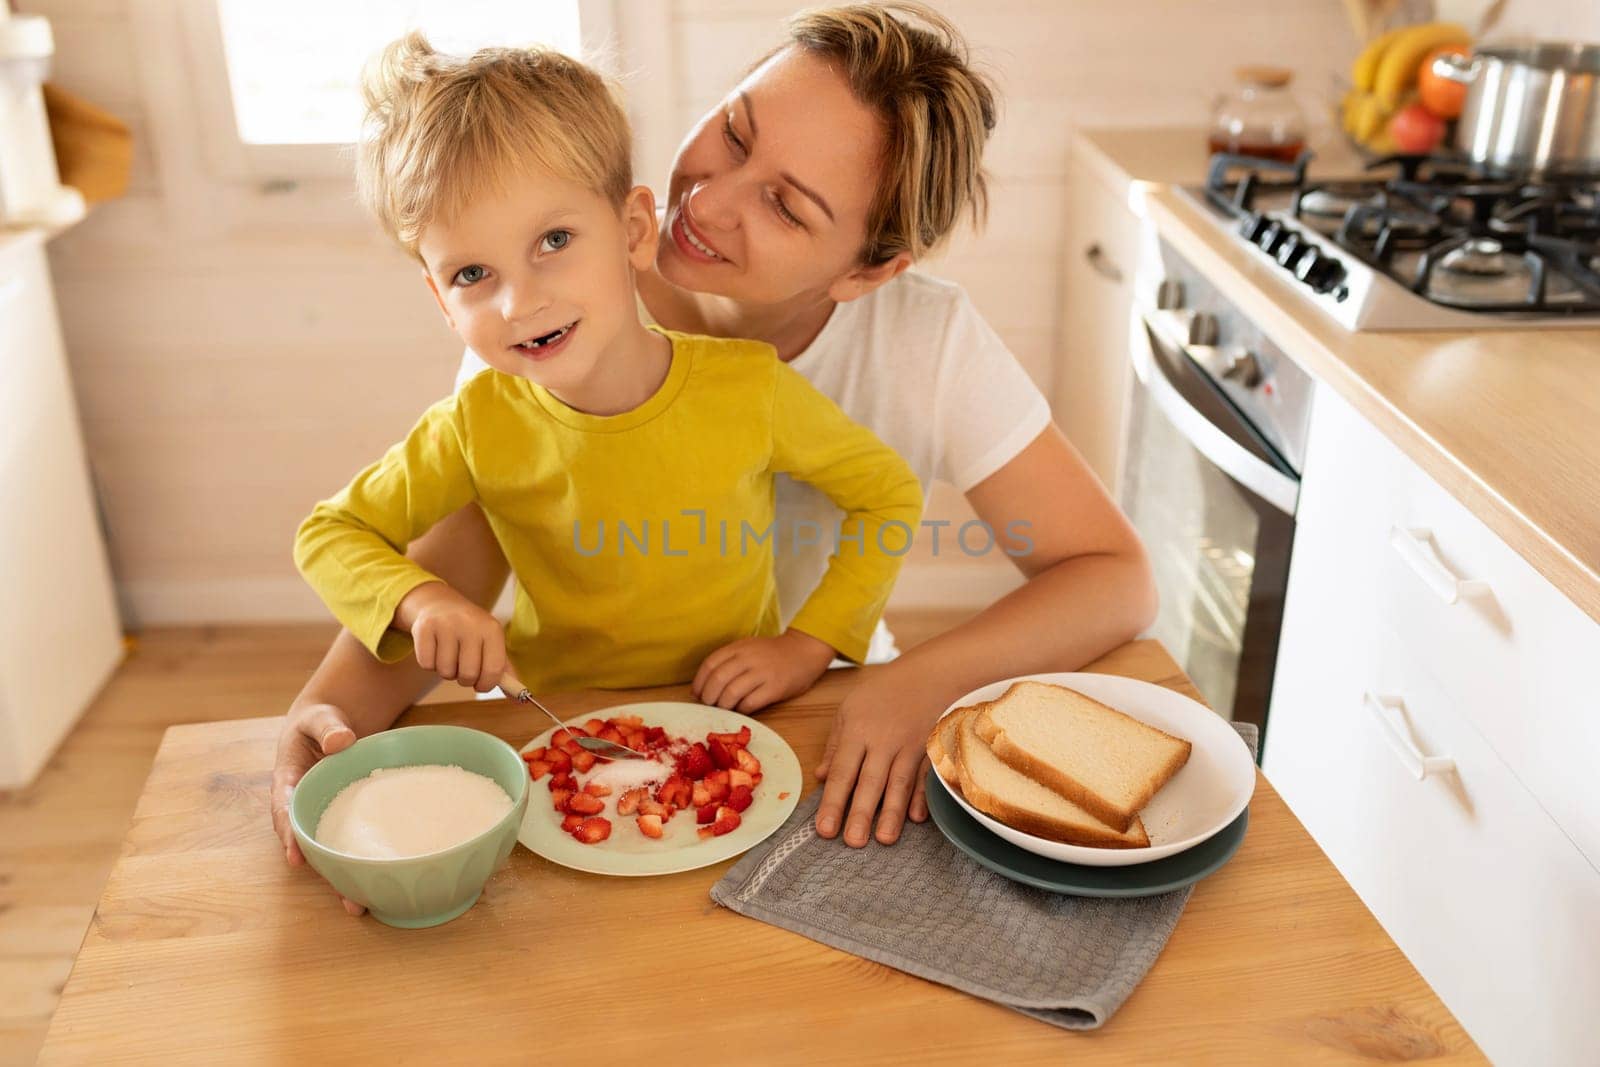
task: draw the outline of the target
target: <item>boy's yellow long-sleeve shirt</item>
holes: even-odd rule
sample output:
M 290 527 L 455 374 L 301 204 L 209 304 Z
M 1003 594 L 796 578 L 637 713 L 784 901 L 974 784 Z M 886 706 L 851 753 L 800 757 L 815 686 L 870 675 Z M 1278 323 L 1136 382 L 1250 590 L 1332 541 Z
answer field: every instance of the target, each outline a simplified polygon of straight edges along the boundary
M 409 542 L 470 501 L 483 509 L 517 581 L 515 612 L 507 633 L 508 655 L 521 680 L 536 691 L 644 686 L 689 681 L 707 653 L 739 637 L 778 633 L 779 615 L 773 568 L 774 474 L 783 471 L 824 491 L 847 515 L 840 531 L 815 531 L 827 544 L 840 543 L 822 580 L 790 624 L 860 662 L 922 512 L 921 486 L 906 462 L 760 343 L 661 332 L 673 342 L 671 366 L 661 388 L 639 408 L 611 417 L 572 410 L 536 384 L 491 369 L 427 411 L 408 436 L 304 520 L 295 543 L 296 565 L 341 622 L 385 662 L 412 654 L 410 636 L 389 628 L 398 603 L 411 589 L 435 577 L 402 555 Z

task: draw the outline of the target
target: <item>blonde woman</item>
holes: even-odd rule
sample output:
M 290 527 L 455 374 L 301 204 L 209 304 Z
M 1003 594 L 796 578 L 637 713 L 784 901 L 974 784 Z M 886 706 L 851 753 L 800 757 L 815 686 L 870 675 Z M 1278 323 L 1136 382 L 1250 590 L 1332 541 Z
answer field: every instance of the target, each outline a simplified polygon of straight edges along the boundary
M 959 287 L 908 271 L 963 223 L 983 219 L 986 193 L 980 157 L 997 117 L 993 88 L 968 63 L 964 41 L 951 23 L 919 4 L 895 3 L 806 10 L 790 20 L 787 43 L 765 58 L 689 131 L 672 166 L 655 269 L 639 274 L 638 295 L 649 316 L 670 330 L 768 341 L 783 360 L 904 456 L 925 486 L 939 478 L 959 488 L 1028 581 L 968 621 L 890 660 L 868 666 L 840 709 L 816 775 L 824 781 L 817 831 L 856 847 L 896 841 L 906 818 L 924 820 L 923 742 L 937 716 L 954 698 L 993 679 L 1035 671 L 1073 669 L 1141 633 L 1157 605 L 1147 559 L 1132 527 L 1051 419 L 1045 399 Z M 439 677 L 411 660 L 381 665 L 348 633 L 342 633 L 289 711 L 274 771 L 273 816 L 291 863 L 301 862 L 284 815 L 289 789 L 315 761 L 389 725 Z M 493 605 L 509 571 L 481 514 L 469 506 L 411 546 L 410 556 L 480 605 Z M 837 528 L 826 501 L 799 484 L 779 484 L 777 581 L 785 622 L 820 576 L 833 546 L 829 538 L 794 533 Z M 753 711 L 748 683 L 712 655 L 693 680 L 698 699 Z M 498 679 L 458 676 L 456 681 L 488 692 Z M 869 662 L 893 650 L 881 634 Z M 479 365 L 469 351 L 462 376 Z

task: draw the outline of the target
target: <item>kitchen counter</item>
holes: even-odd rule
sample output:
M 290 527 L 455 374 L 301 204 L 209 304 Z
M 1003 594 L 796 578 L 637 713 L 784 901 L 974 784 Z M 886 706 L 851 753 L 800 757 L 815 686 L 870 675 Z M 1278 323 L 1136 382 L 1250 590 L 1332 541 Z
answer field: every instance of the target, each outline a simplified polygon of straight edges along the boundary
M 601 1062 L 698 1063 L 710 1058 L 765 1063 L 1054 1062 L 1138 1064 L 1154 1062 L 1483 1062 L 1477 1049 L 1262 777 L 1258 777 L 1247 838 L 1230 864 L 1200 883 L 1159 960 L 1119 1013 L 1099 1032 L 1071 1033 L 716 907 L 707 892 L 730 864 L 652 879 L 601 878 L 554 866 L 519 847 L 465 916 L 433 930 L 403 931 L 348 917 L 312 871 L 287 867 L 266 815 L 271 763 L 281 718 L 180 726 L 168 730 L 53 1021 L 39 1063 L 191 1060 L 198 1053 L 231 1063 L 390 1058 L 412 1061 L 507 1062 L 563 1057 Z M 862 672 L 841 669 L 803 696 L 762 714 L 794 747 L 804 769 L 815 766 L 836 708 Z M 517 744 L 543 728 L 535 712 L 502 701 L 414 708 L 401 723 L 452 722 L 487 729 Z M 1146 679 L 1194 696 L 1194 688 L 1158 644 L 1145 640 L 1125 646 L 1087 669 Z M 624 694 L 587 692 L 549 701 L 566 718 L 634 699 L 685 699 L 684 687 Z
M 1600 400 L 1600 328 L 1564 328 L 1366 333 L 1347 332 L 1299 296 L 1291 282 L 1253 255 L 1173 186 L 1202 182 L 1207 155 L 1202 132 L 1194 129 L 1084 130 L 1076 147 L 1094 174 L 1117 190 L 1127 189 L 1127 201 L 1277 344 L 1324 384 L 1334 389 L 1588 615 L 1600 622 Z M 1323 177 L 1347 176 L 1359 170 L 1359 160 L 1338 141 L 1311 146 L 1320 153 L 1310 172 Z

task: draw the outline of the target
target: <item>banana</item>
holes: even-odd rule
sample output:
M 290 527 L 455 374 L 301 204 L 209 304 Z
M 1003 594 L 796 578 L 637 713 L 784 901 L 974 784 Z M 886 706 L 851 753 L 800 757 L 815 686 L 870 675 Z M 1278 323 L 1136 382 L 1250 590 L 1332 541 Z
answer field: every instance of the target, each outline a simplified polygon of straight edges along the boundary
M 1456 23 L 1426 23 L 1403 30 L 1384 52 L 1374 78 L 1373 89 L 1375 94 L 1391 112 L 1398 107 L 1403 93 L 1416 85 L 1421 61 L 1434 49 L 1448 45 L 1470 45 L 1471 37 L 1465 28 Z
M 1356 105 L 1352 120 L 1353 124 L 1351 132 L 1359 143 L 1368 144 L 1384 129 L 1392 112 L 1376 94 L 1362 94 Z
M 1349 134 L 1354 134 L 1355 116 L 1363 93 L 1355 89 L 1350 89 L 1344 95 L 1341 105 L 1341 124 L 1344 131 Z
M 1356 89 L 1362 92 L 1372 91 L 1376 75 L 1382 58 L 1387 49 L 1408 29 L 1403 27 L 1382 34 L 1370 42 L 1363 50 L 1352 67 L 1352 80 Z

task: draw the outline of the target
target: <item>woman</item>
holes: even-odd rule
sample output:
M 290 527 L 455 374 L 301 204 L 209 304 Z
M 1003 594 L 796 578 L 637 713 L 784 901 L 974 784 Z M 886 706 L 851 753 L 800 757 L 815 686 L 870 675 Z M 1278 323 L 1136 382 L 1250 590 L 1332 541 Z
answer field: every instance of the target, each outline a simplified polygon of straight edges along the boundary
M 925 485 L 935 476 L 956 484 L 1028 582 L 966 623 L 882 665 L 869 666 L 841 706 L 816 775 L 825 782 L 816 829 L 858 848 L 870 838 L 893 844 L 907 819 L 925 820 L 923 742 L 937 716 L 953 699 L 990 680 L 1028 672 L 1073 669 L 1140 633 L 1155 614 L 1154 585 L 1138 538 L 1087 466 L 1052 423 L 1043 397 L 958 287 L 904 271 L 939 246 L 965 215 L 980 223 L 986 206 L 981 151 L 994 124 L 995 102 L 988 83 L 969 68 L 961 36 L 945 19 L 915 3 L 805 11 L 791 21 L 789 41 L 765 59 L 689 132 L 674 161 L 655 271 L 639 277 L 639 297 L 651 316 L 673 330 L 761 339 L 908 460 Z M 291 863 L 301 862 L 284 814 L 290 788 L 315 761 L 389 725 L 438 679 L 412 662 L 381 666 L 344 632 L 290 709 L 274 773 L 273 816 Z M 493 605 L 508 571 L 480 513 L 467 508 L 412 545 L 411 556 L 480 604 Z M 807 522 L 834 529 L 824 502 L 790 483 L 779 490 L 778 590 L 786 616 L 815 582 L 831 544 L 780 540 Z M 748 690 L 712 658 L 693 681 L 697 699 L 749 710 Z M 488 692 L 497 678 L 456 679 Z

